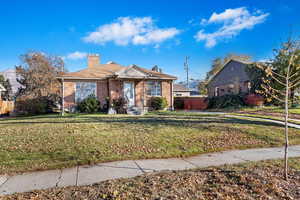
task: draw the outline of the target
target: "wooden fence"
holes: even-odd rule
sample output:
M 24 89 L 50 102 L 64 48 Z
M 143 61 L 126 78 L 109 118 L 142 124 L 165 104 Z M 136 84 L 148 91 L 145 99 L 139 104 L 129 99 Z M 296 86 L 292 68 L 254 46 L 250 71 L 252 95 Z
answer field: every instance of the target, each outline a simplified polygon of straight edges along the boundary
M 175 97 L 174 99 L 175 109 L 194 110 L 204 110 L 207 108 L 208 104 L 207 98 L 205 97 L 187 96 L 189 97 Z
M 0 100 L 0 115 L 5 115 L 10 113 L 13 112 L 14 108 L 14 102 L 12 101 L 4 101 Z

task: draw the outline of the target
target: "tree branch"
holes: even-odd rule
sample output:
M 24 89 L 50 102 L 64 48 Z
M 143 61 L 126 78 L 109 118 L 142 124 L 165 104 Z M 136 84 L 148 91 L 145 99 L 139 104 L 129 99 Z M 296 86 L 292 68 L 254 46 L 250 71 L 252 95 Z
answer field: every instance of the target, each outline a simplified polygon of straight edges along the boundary
M 280 77 L 285 79 L 287 77 L 285 76 L 280 74 L 272 70 L 272 73 Z
M 270 92 L 268 91 L 264 91 L 274 98 L 283 103 L 285 102 L 285 101 L 276 96 Z
M 300 82 L 300 77 L 296 78 L 295 80 L 291 81 L 290 80 L 290 84 L 293 84 L 298 82 L 299 80 Z
M 271 75 L 272 78 L 280 84 L 284 86 L 285 88 L 287 85 L 275 77 L 276 76 Z
M 297 73 L 300 73 L 300 70 L 294 73 L 294 74 L 289 77 L 289 79 L 290 79 L 297 75 L 300 75 L 300 74 Z

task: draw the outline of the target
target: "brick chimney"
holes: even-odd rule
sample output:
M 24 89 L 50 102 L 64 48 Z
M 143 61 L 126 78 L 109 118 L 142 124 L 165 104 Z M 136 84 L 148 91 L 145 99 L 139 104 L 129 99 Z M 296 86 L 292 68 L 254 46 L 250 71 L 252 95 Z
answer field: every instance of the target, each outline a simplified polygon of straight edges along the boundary
M 99 54 L 88 54 L 87 58 L 88 60 L 88 68 L 94 68 L 99 66 L 100 64 L 100 58 Z

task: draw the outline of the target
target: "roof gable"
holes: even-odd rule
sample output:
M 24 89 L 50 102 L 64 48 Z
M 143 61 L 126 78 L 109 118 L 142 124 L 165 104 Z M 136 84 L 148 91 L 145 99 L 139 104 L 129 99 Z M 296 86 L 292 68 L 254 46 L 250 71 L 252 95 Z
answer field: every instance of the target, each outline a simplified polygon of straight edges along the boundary
M 119 78 L 147 78 L 148 76 L 148 74 L 143 72 L 137 68 L 134 67 L 136 66 L 130 66 L 130 67 L 122 69 L 119 71 L 115 73 L 118 77 Z
M 243 81 L 247 81 L 250 79 L 249 78 L 245 70 L 247 65 L 250 64 L 250 63 L 232 59 L 225 63 L 224 65 L 220 71 L 209 81 L 208 85 L 211 86 L 216 86 L 234 83 L 238 81 L 239 82 Z

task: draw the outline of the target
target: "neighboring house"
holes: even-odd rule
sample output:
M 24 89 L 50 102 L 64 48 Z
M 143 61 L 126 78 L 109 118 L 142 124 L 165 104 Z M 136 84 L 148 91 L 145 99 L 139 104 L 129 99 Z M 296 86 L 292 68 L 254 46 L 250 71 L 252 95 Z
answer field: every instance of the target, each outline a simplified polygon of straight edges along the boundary
M 2 100 L 2 95 L 1 97 L 3 91 L 4 93 L 6 90 L 2 84 L 0 84 L 0 100 Z
M 8 69 L 2 72 L 0 72 L 0 74 L 1 74 L 6 78 L 4 79 L 8 79 L 11 85 L 12 89 L 12 93 L 15 94 L 21 86 L 21 84 L 17 82 L 17 77 L 15 68 L 10 68 L 12 69 Z
M 109 62 L 106 64 L 100 64 L 100 58 L 98 54 L 88 55 L 88 64 L 87 68 L 77 72 L 63 73 L 63 75 L 57 78 L 62 80 L 64 89 L 63 96 L 65 109 L 73 110 L 77 103 L 81 101 L 93 93 L 98 98 L 102 105 L 106 104 L 108 98 L 110 104 L 114 101 L 112 100 L 122 97 L 128 102 L 128 106 L 145 110 L 149 105 L 150 98 L 156 96 L 161 96 L 166 98 L 169 109 L 173 109 L 173 81 L 176 80 L 176 77 L 158 72 L 158 70 L 149 70 L 133 65 L 125 67 L 113 62 Z
M 227 94 L 232 94 L 247 93 L 249 92 L 251 88 L 250 79 L 247 74 L 246 72 L 246 68 L 249 63 L 232 59 L 225 63 L 225 64 L 221 70 L 209 81 L 208 86 L 208 95 L 209 97 L 216 96 L 221 96 Z
M 184 85 L 180 84 L 174 84 L 174 88 L 173 90 L 174 96 L 190 96 L 191 94 L 191 90 L 185 87 Z

